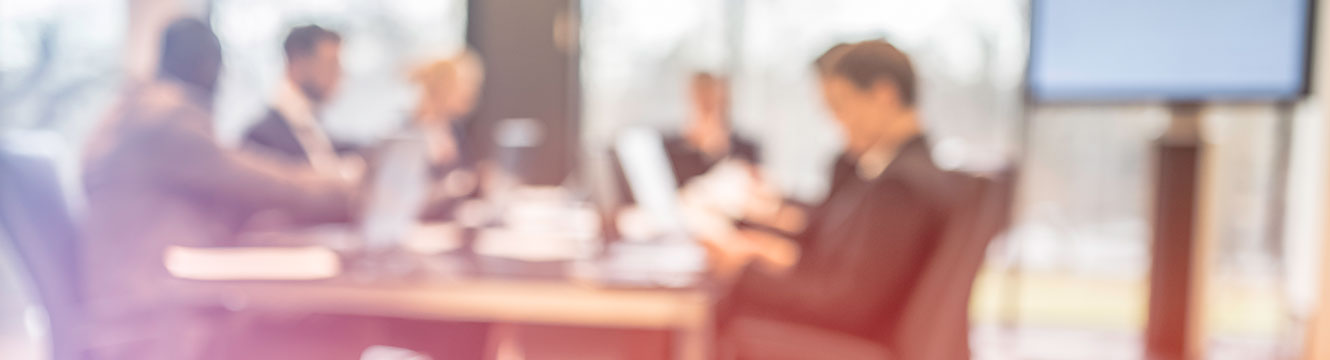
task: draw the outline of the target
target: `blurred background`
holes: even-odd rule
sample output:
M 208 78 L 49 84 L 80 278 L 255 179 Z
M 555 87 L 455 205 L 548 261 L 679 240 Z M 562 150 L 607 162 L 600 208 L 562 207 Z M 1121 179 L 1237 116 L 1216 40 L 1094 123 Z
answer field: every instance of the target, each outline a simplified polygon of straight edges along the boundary
M 487 82 L 477 118 L 507 118 L 511 100 L 494 100 L 519 91 L 510 78 L 533 76 L 511 68 L 561 72 L 549 85 L 564 95 L 543 132 L 550 160 L 578 174 L 598 174 L 616 135 L 632 127 L 678 128 L 687 116 L 689 74 L 701 71 L 729 74 L 734 130 L 762 145 L 763 173 L 788 197 L 812 202 L 824 197 L 830 180 L 825 172 L 843 145 L 818 92 L 812 61 L 834 43 L 884 38 L 913 56 L 921 81 L 920 112 L 934 143 L 933 158 L 944 168 L 983 172 L 1019 162 L 1021 176 L 1011 226 L 989 246 L 970 301 L 975 359 L 1141 359 L 1148 313 L 1156 142 L 1170 125 L 1170 104 L 1162 99 L 1134 101 L 1038 101 L 1027 91 L 1033 11 L 1029 0 L 545 0 L 539 5 L 505 0 L 0 0 L 0 133 L 43 129 L 75 155 L 129 80 L 151 74 L 161 27 L 183 13 L 207 19 L 221 41 L 225 62 L 217 103 L 215 131 L 221 142 L 234 145 L 264 112 L 268 96 L 282 76 L 282 40 L 290 26 L 314 22 L 342 33 L 342 89 L 324 111 L 330 136 L 366 144 L 387 136 L 406 122 L 419 92 L 408 81 L 407 70 L 431 58 L 474 47 L 487 58 Z M 1311 56 L 1310 94 L 1269 101 L 1224 101 L 1204 104 L 1200 114 L 1206 155 L 1200 175 L 1198 241 L 1211 244 L 1199 321 L 1206 359 L 1311 359 L 1307 337 L 1321 300 L 1328 153 L 1323 69 L 1330 57 Z M 8 359 L 41 359 L 46 357 L 43 312 L 12 249 L 0 245 L 0 352 Z M 546 66 L 504 62 L 503 55 L 525 27 L 495 19 L 520 19 L 523 11 L 561 19 L 534 31 L 556 38 Z M 1327 50 L 1328 28 L 1316 22 L 1312 50 Z M 559 183 L 567 176 L 538 173 L 531 182 Z

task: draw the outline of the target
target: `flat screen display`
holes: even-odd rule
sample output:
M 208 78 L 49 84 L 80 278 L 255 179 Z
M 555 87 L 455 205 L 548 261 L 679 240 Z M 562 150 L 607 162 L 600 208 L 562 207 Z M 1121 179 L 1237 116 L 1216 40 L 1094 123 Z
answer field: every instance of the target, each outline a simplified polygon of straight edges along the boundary
M 1036 102 L 1187 101 L 1275 101 L 1295 99 L 1307 92 L 1312 0 L 1033 0 L 1028 91 Z

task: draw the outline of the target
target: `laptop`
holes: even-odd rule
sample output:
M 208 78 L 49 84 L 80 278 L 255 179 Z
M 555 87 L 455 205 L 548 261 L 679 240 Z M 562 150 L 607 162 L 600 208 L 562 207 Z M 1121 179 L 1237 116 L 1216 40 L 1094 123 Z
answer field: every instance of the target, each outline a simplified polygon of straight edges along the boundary
M 663 137 L 659 132 L 646 128 L 634 128 L 626 131 L 618 137 L 615 148 L 619 158 L 619 165 L 623 171 L 631 192 L 638 205 L 655 219 L 655 225 L 664 231 L 667 236 L 686 236 L 687 232 L 686 224 L 682 214 L 682 207 L 679 201 L 676 178 L 665 148 Z
M 398 246 L 417 224 L 419 215 L 429 201 L 430 175 L 425 143 L 422 136 L 400 135 L 387 139 L 380 148 L 376 162 L 368 179 L 366 200 L 361 219 L 360 230 L 364 238 L 365 250 L 372 251 L 391 249 Z

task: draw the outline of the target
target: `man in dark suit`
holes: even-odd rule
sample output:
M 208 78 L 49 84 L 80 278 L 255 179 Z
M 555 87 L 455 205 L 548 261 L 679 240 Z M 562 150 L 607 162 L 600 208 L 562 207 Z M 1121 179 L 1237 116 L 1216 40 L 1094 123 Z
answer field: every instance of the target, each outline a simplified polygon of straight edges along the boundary
M 663 135 L 663 145 L 678 187 L 684 187 L 692 180 L 709 172 L 716 165 L 727 159 L 736 160 L 752 167 L 756 176 L 756 166 L 760 165 L 759 147 L 752 141 L 733 132 L 729 119 L 728 85 L 724 78 L 708 73 L 697 73 L 692 76 L 689 86 L 690 114 L 682 132 Z M 620 198 L 626 205 L 634 202 L 623 169 L 618 166 L 620 160 L 616 151 L 610 155 L 615 166 Z
M 294 28 L 283 43 L 287 60 L 286 75 L 279 85 L 270 108 L 261 121 L 249 129 L 244 138 L 242 147 L 247 150 L 255 151 L 293 163 L 306 164 L 321 172 L 337 174 L 343 172 L 340 156 L 354 150 L 352 146 L 334 143 L 321 128 L 319 110 L 335 91 L 340 81 L 341 73 L 340 56 L 341 38 L 338 34 L 315 25 Z
M 96 358 L 173 359 L 198 358 L 207 327 L 190 313 L 166 306 L 171 295 L 170 277 L 163 263 L 164 253 L 169 246 L 222 246 L 231 244 L 240 221 L 263 209 L 281 209 L 296 219 L 310 222 L 347 220 L 351 215 L 356 186 L 337 178 L 326 177 L 303 168 L 294 168 L 249 154 L 227 150 L 218 143 L 213 132 L 212 105 L 222 58 L 219 42 L 209 27 L 196 19 L 177 20 L 165 30 L 158 77 L 152 81 L 131 87 L 86 148 L 84 179 L 88 202 L 86 241 L 81 245 L 88 324 L 110 327 L 116 333 L 135 334 L 153 343 L 125 345 L 135 348 L 108 348 L 106 356 Z
M 715 75 L 707 73 L 698 73 L 691 78 L 690 91 L 692 105 L 689 123 L 682 133 L 666 137 L 663 142 L 670 158 L 677 182 L 681 187 L 693 178 L 704 174 L 723 158 L 730 157 L 756 166 L 759 162 L 758 148 L 753 142 L 734 133 L 730 126 L 728 87 L 726 80 Z
M 780 241 L 754 232 L 745 232 L 737 239 L 709 241 L 718 274 L 734 284 L 720 307 L 722 325 L 743 317 L 773 319 L 869 339 L 889 339 L 892 327 L 940 238 L 952 204 L 948 194 L 949 184 L 959 184 L 960 175 L 939 170 L 933 163 L 915 112 L 915 77 L 910 60 L 904 53 L 882 40 L 855 44 L 830 66 L 823 87 L 824 97 L 844 132 L 848 154 L 854 158 L 854 179 L 843 184 L 802 234 L 804 246 L 796 251 L 751 251 L 754 247 L 743 244 Z

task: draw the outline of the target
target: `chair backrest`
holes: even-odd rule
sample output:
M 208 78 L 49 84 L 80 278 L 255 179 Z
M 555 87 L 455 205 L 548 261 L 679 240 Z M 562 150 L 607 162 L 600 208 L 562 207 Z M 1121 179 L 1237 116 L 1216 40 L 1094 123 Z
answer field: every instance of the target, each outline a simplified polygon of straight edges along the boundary
M 969 177 L 960 181 L 950 216 L 942 239 L 906 303 L 900 321 L 894 326 L 893 339 L 888 339 L 891 349 L 898 359 L 954 360 L 970 358 L 969 339 L 969 309 L 971 290 L 989 243 L 1008 224 L 1015 177 L 1013 173 L 1004 173 L 993 179 Z
M 78 230 L 62 194 L 56 164 L 49 155 L 27 149 L 20 144 L 0 139 L 0 230 L 5 238 L 10 240 L 26 270 L 49 317 L 54 360 L 78 358 L 82 339 L 77 330 L 81 321 L 83 299 L 81 292 Z

